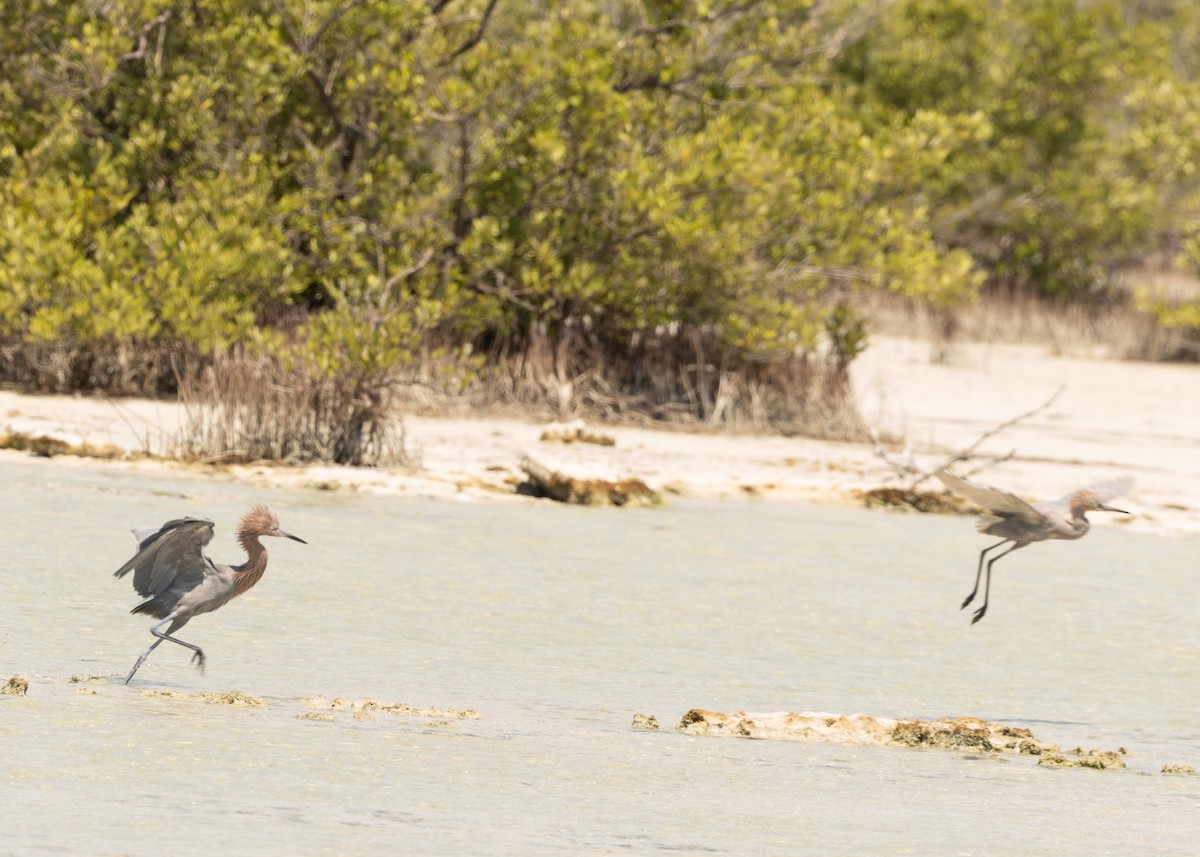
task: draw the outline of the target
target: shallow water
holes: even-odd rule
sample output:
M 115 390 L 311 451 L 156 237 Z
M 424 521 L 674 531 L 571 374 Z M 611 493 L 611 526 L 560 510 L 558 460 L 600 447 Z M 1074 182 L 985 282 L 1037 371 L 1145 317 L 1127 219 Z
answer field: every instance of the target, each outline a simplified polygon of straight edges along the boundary
M 1196 690 L 1200 676 L 1200 623 L 1195 618 L 1197 543 L 1099 529 L 1078 543 L 1034 545 L 998 564 L 989 616 L 974 628 L 959 609 L 985 541 L 967 520 L 776 504 L 675 502 L 660 511 L 594 510 L 533 503 L 462 504 L 436 500 L 258 489 L 208 478 L 141 474 L 84 462 L 42 461 L 0 458 L 0 599 L 0 681 L 16 673 L 30 680 L 28 697 L 1 697 L 3 853 L 175 854 L 252 853 L 574 854 L 587 852 L 777 854 L 1194 854 L 1200 825 L 1200 779 L 1161 776 L 1163 763 L 1200 764 Z M 202 676 L 179 647 L 161 645 L 128 688 L 119 682 L 151 638 L 129 582 L 110 576 L 135 547 L 128 529 L 191 513 L 217 521 L 212 556 L 236 561 L 232 525 L 255 500 L 266 500 L 308 545 L 270 541 L 271 567 L 258 587 L 218 613 L 194 620 L 180 635 L 206 649 L 209 670 Z M 968 715 L 1024 726 L 1065 747 L 1128 748 L 1125 771 L 1048 770 L 1023 757 L 998 761 L 967 753 L 685 737 L 672 728 L 692 706 L 725 711 L 809 710 L 923 718 Z M 477 710 L 479 719 L 333 712 L 334 721 L 302 719 L 310 696 Z M 264 699 L 261 709 L 150 695 L 156 689 L 191 694 L 237 691 Z M 664 731 L 649 734 L 628 728 L 635 711 L 658 716 Z

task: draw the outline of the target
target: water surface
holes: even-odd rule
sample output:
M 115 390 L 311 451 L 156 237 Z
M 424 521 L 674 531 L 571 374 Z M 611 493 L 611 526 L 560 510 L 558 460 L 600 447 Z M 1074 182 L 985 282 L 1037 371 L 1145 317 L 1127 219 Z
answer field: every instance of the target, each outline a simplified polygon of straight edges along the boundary
M 1200 779 L 1160 776 L 1162 763 L 1200 764 L 1196 542 L 1097 530 L 1080 542 L 1035 545 L 999 563 L 989 615 L 976 627 L 959 609 L 984 540 L 966 520 L 796 505 L 675 501 L 661 511 L 593 510 L 539 503 L 480 503 L 264 489 L 188 475 L 149 475 L 85 462 L 43 462 L 9 456 L 0 459 L 0 598 L 0 677 L 22 674 L 31 684 L 27 698 L 1 697 L 3 853 L 175 854 L 252 853 L 576 854 L 580 853 L 867 854 L 1193 854 L 1200 827 Z M 217 521 L 212 556 L 237 562 L 233 525 L 251 502 L 269 501 L 286 528 L 311 542 L 269 541 L 271 564 L 260 586 L 217 613 L 195 619 L 180 635 L 206 649 L 209 670 L 202 676 L 179 647 L 162 644 L 127 688 L 119 682 L 151 638 L 129 582 L 110 575 L 133 551 L 129 528 L 194 514 Z M 999 761 L 966 753 L 684 737 L 671 729 L 692 706 L 725 711 L 809 710 L 923 718 L 970 715 L 1023 726 L 1064 747 L 1128 748 L 1127 771 L 1047 770 L 1022 757 Z M 332 723 L 299 718 L 316 694 L 478 711 L 479 719 L 337 715 Z M 146 695 L 151 690 L 242 693 L 265 699 L 266 708 L 242 708 Z M 657 715 L 665 731 L 650 734 L 628 728 L 635 711 Z

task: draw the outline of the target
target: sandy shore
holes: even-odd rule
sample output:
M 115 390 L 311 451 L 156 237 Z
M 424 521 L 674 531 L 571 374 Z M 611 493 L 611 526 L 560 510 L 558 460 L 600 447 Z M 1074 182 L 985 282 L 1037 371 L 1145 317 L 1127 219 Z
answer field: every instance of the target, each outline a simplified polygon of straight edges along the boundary
M 988 440 L 978 451 L 998 455 L 1016 450 L 1014 457 L 987 470 L 978 480 L 1011 489 L 1033 500 L 1055 498 L 1078 486 L 1120 475 L 1133 475 L 1136 488 L 1122 504 L 1132 517 L 1096 515 L 1096 525 L 1181 536 L 1200 532 L 1200 367 L 1070 358 L 1051 355 L 1035 346 L 961 345 L 950 364 L 931 365 L 928 343 L 878 338 L 853 370 L 856 393 L 863 416 L 886 436 L 903 437 L 916 463 L 931 466 L 1003 421 L 1033 409 L 1062 388 L 1053 406 Z M 521 455 L 527 453 L 550 466 L 575 475 L 616 478 L 637 477 L 668 494 L 701 498 L 856 503 L 862 490 L 895 483 L 892 472 L 868 445 L 793 438 L 716 435 L 624 427 L 590 426 L 615 440 L 614 446 L 539 441 L 546 425 L 501 418 L 440 418 L 412 416 L 406 420 L 409 445 L 420 463 L 414 471 L 327 467 L 286 468 L 250 466 L 220 470 L 216 477 L 302 487 L 532 502 L 514 495 Z M 0 430 L 156 453 L 166 450 L 180 423 L 180 407 L 161 402 L 0 393 Z M 104 463 L 107 467 L 169 468 L 183 465 L 147 460 Z

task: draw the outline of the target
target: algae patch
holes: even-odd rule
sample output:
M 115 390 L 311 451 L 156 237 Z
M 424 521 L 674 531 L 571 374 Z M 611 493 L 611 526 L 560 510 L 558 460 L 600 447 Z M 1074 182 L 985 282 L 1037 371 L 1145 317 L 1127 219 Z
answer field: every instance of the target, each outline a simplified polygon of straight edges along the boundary
M 0 449 L 8 449 L 27 452 L 34 456 L 50 458 L 60 455 L 73 455 L 79 457 L 113 460 L 131 457 L 124 450 L 112 445 L 96 445 L 84 443 L 74 445 L 59 439 L 42 435 L 35 436 L 20 432 L 0 433 Z
M 220 693 L 204 693 L 196 695 L 191 695 L 169 690 L 148 690 L 141 692 L 143 696 L 192 702 L 201 702 L 243 707 L 266 707 L 266 703 L 260 698 L 249 696 L 236 691 Z
M 1040 740 L 1029 730 L 972 717 L 932 720 L 882 718 L 862 714 L 844 715 L 808 712 L 800 713 L 783 712 L 756 714 L 743 712 L 728 714 L 693 708 L 683 715 L 676 731 L 688 735 L 885 746 L 909 748 L 933 748 L 975 752 L 1001 761 L 1000 753 L 1039 756 L 1039 764 L 1048 767 L 1083 767 L 1099 769 L 1125 768 L 1120 752 L 1077 749 L 1064 751 L 1054 744 Z
M 3 687 L 0 687 L 0 695 L 23 696 L 27 695 L 29 686 L 28 682 L 25 678 L 18 676 L 12 676 Z
M 904 511 L 916 511 L 924 513 L 949 514 L 968 514 L 978 511 L 978 507 L 965 498 L 948 492 L 934 491 L 924 491 L 894 487 L 883 487 L 860 492 L 865 508 L 885 508 Z
M 367 698 L 357 700 L 343 697 L 327 698 L 323 694 L 305 699 L 306 708 L 327 712 L 338 711 L 353 712 L 354 719 L 363 720 L 373 719 L 375 714 L 387 714 L 408 717 L 430 718 L 442 721 L 479 719 L 480 715 L 474 709 L 461 709 L 434 707 L 421 708 L 404 703 L 387 703 Z
M 646 715 L 639 713 L 635 713 L 632 720 L 631 728 L 635 730 L 652 731 L 658 731 L 660 727 L 655 715 Z
M 248 696 L 236 691 L 221 693 L 205 693 L 200 695 L 200 699 L 206 702 L 214 704 L 223 704 L 237 706 L 266 707 L 265 702 L 260 698 Z
M 1070 758 L 1060 753 L 1046 753 L 1038 762 L 1039 766 L 1059 768 L 1088 768 L 1100 770 L 1113 769 L 1122 769 L 1126 766 L 1119 753 L 1112 751 L 1087 750 L 1082 752 L 1074 758 Z
M 680 721 L 675 731 L 688 735 L 765 739 L 836 744 L 874 744 L 878 747 L 930 748 L 948 750 L 971 750 L 981 754 L 1011 753 L 1034 756 L 1059 753 L 1057 745 L 1039 741 L 1030 730 L 971 717 L 935 720 L 879 718 L 864 714 L 843 714 L 778 712 L 766 714 L 726 714 L 693 707 Z
M 1037 740 L 1030 730 L 998 724 L 971 717 L 962 717 L 950 720 L 927 721 L 915 720 L 902 720 L 896 723 L 887 742 L 895 746 L 912 747 L 933 747 L 945 749 L 972 750 L 983 752 L 1014 752 L 1027 755 L 1039 755 L 1057 748 L 1053 745 Z

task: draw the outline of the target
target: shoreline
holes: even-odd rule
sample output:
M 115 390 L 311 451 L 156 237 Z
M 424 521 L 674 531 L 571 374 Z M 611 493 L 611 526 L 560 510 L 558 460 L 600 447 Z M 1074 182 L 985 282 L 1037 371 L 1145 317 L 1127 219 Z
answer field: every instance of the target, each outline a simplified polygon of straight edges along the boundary
M 1200 534 L 1200 398 L 1187 392 L 1200 388 L 1200 367 L 1059 357 L 1033 345 L 960 344 L 948 364 L 929 363 L 930 344 L 912 340 L 879 338 L 851 368 L 855 393 L 864 421 L 885 436 L 902 437 L 908 449 L 891 451 L 929 467 L 973 442 L 988 429 L 1038 406 L 1063 388 L 1052 406 L 988 439 L 977 451 L 983 455 L 1017 454 L 974 478 L 1034 500 L 1052 499 L 1091 482 L 1127 475 L 1137 483 L 1125 503 L 1132 516 L 1095 516 L 1094 524 L 1153 534 L 1183 536 Z M 155 458 L 98 461 L 105 466 L 184 470 L 280 487 L 418 495 L 470 501 L 497 500 L 533 501 L 515 493 L 523 454 L 573 476 L 611 479 L 638 478 L 665 495 L 724 501 L 786 502 L 861 505 L 861 491 L 901 484 L 868 443 L 827 441 L 798 437 L 739 435 L 589 423 L 588 430 L 613 438 L 613 446 L 538 440 L 547 424 L 510 417 L 406 415 L 407 445 L 419 464 L 413 470 L 331 466 L 195 465 Z M 169 402 L 23 394 L 0 390 L 0 431 L 117 448 L 128 454 L 162 452 L 181 424 L 183 406 Z M 920 487 L 941 490 L 933 479 Z

